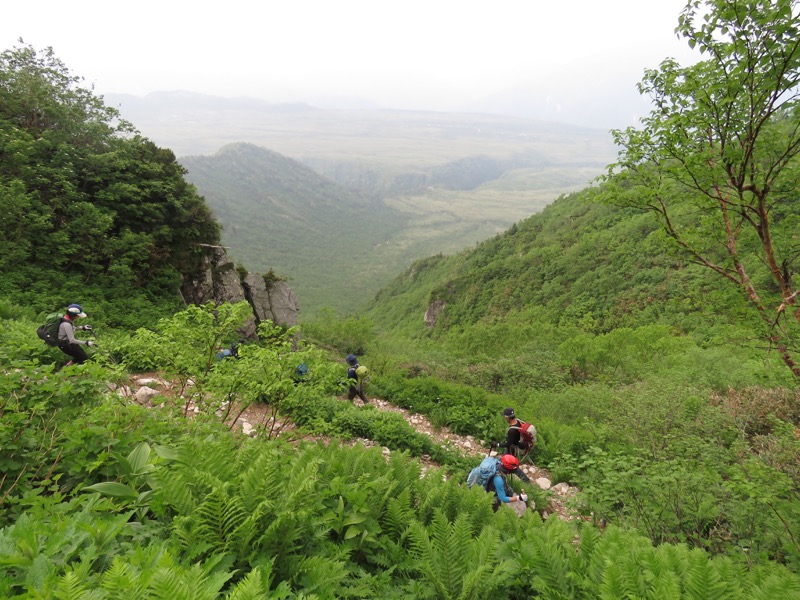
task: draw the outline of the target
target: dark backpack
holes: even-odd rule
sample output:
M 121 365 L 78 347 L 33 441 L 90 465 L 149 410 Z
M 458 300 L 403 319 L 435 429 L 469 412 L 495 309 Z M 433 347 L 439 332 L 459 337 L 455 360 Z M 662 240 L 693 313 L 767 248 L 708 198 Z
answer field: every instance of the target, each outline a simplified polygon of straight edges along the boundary
M 533 448 L 536 444 L 537 440 L 537 432 L 535 427 L 531 424 L 520 420 L 519 425 L 510 427 L 509 429 L 517 429 L 520 433 L 520 441 L 523 445 L 523 456 L 526 456 Z
M 63 318 L 61 313 L 55 312 L 57 313 L 52 313 L 47 316 L 44 324 L 37 329 L 37 336 L 47 344 L 51 346 L 58 346 L 58 331 Z
M 479 466 L 472 469 L 467 478 L 467 486 L 470 488 L 475 485 L 479 485 L 485 489 L 487 488 L 489 482 L 495 474 L 497 472 L 500 461 L 493 457 L 487 457 L 482 460 Z

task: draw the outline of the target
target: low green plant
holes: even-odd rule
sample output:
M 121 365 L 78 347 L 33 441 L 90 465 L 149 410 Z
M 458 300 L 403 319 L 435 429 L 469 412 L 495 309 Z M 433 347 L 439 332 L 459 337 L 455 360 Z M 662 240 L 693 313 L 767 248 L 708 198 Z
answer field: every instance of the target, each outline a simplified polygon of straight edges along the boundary
M 140 442 L 127 456 L 117 458 L 117 468 L 119 475 L 117 480 L 98 483 L 82 488 L 82 492 L 95 492 L 121 501 L 123 510 L 131 509 L 140 523 L 145 520 L 150 509 L 150 499 L 158 485 L 158 480 L 155 474 L 157 463 L 151 460 L 151 446 L 145 442 Z M 173 460 L 178 456 L 172 448 L 165 446 L 156 446 L 153 450 L 157 456 L 163 460 Z

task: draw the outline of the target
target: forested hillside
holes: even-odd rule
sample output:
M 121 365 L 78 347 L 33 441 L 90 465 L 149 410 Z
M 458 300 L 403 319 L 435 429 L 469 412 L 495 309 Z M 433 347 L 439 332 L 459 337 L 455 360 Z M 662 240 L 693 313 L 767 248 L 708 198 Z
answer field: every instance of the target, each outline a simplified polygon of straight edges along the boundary
M 0 200 L 3 216 L 0 222 L 0 293 L 18 303 L 52 311 L 67 299 L 86 301 L 122 322 L 135 312 L 147 313 L 156 305 L 173 310 L 178 307 L 181 273 L 194 269 L 201 252 L 197 243 L 217 243 L 220 229 L 197 191 L 187 183 L 173 153 L 138 135 L 134 127 L 90 92 L 50 51 L 39 53 L 25 45 L 0 56 Z
M 408 215 L 327 180 L 300 163 L 271 151 L 248 144 L 231 144 L 213 155 L 182 157 L 179 162 L 188 170 L 186 178 L 199 188 L 222 226 L 222 239 L 240 263 L 261 272 L 272 270 L 280 277 L 290 278 L 293 290 L 299 295 L 302 310 L 309 307 L 332 306 L 344 311 L 363 304 L 365 291 L 378 289 L 385 280 L 385 262 L 379 249 L 408 221 Z

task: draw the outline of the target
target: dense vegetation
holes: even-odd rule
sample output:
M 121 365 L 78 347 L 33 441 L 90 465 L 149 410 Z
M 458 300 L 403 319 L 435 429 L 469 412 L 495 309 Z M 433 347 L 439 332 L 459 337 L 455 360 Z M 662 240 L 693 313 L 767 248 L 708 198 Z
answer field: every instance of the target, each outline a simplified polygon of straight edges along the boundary
M 49 50 L 39 53 L 27 45 L 0 54 L 0 253 L 0 294 L 13 297 L 17 303 L 52 310 L 68 299 L 89 303 L 121 323 L 134 313 L 144 316 L 153 307 L 176 309 L 182 273 L 192 271 L 201 253 L 198 243 L 216 243 L 220 230 L 202 198 L 183 177 L 184 171 L 170 150 L 162 149 L 140 135 L 80 82 Z
M 672 252 L 675 236 L 645 207 L 612 201 L 625 182 L 616 181 L 570 196 L 470 251 L 420 260 L 378 295 L 366 314 L 341 317 L 327 310 L 300 331 L 260 324 L 258 341 L 240 346 L 238 359 L 217 361 L 216 351 L 234 340 L 250 309 L 244 303 L 176 309 L 166 290 L 145 277 L 129 280 L 125 315 L 109 314 L 92 362 L 63 367 L 66 358 L 34 337 L 43 302 L 31 292 L 48 271 L 33 251 L 23 258 L 24 281 L 9 267 L 2 271 L 0 405 L 0 596 L 11 598 L 661 598 L 800 598 L 800 400 L 796 377 L 772 338 L 765 341 L 760 308 L 706 264 Z M 342 401 L 344 371 L 338 359 L 353 350 L 371 367 L 371 393 L 430 417 L 434 423 L 483 441 L 503 436 L 500 409 L 511 404 L 540 431 L 533 459 L 560 480 L 578 485 L 573 521 L 545 518 L 550 493 L 531 489 L 537 507 L 519 520 L 511 510 L 492 511 L 488 494 L 462 485 L 470 462 L 411 428 L 400 416 Z M 0 181 L 10 207 L 40 197 L 53 199 L 71 169 L 53 180 L 42 178 L 54 157 L 40 156 Z M 165 234 L 149 241 L 162 258 L 150 266 L 171 276 L 193 257 L 190 241 L 173 231 L 173 214 L 167 210 L 148 230 Z M 118 311 L 116 284 L 103 271 L 105 246 L 98 238 L 81 275 L 96 303 Z M 200 220 L 191 243 L 214 238 L 216 230 L 202 201 L 171 167 L 149 181 L 154 189 L 183 189 Z M 147 408 L 122 393 L 131 373 L 158 371 L 174 383 Z M 16 67 L 42 64 L 31 48 L 5 53 L 1 81 L 29 80 L 31 90 L 52 71 Z M 69 94 L 75 81 L 68 76 L 52 88 L 55 136 L 70 123 Z M 84 211 L 119 188 L 119 169 L 105 183 L 69 200 Z M 747 3 L 751 11 L 793 24 L 793 1 Z M 253 437 L 244 436 L 230 423 L 251 404 L 266 409 Z M 788 200 L 777 207 L 776 247 L 780 247 L 798 208 Z M 40 234 L 55 256 L 72 239 L 53 225 Z M 710 21 L 737 19 L 737 2 L 713 0 Z M 111 144 L 147 144 L 136 136 L 102 128 Z M 3 139 L 25 139 L 25 126 L 7 118 Z M 4 146 L 0 168 L 12 169 L 15 157 Z M 78 105 L 101 107 L 87 91 Z M 441 467 L 423 471 L 421 458 L 434 459 Z M 787 258 L 782 264 L 790 282 L 795 264 Z M 355 443 L 366 437 L 391 451 Z M 135 201 L 113 205 L 120 211 L 137 209 Z M 142 311 L 137 297 L 158 300 Z M 76 124 L 95 123 L 86 111 Z M 158 314 L 139 329 L 129 325 Z M 44 59 L 66 74 L 51 54 Z
M 291 287 L 300 300 L 303 314 L 323 306 L 335 306 L 343 311 L 364 304 L 364 289 L 378 289 L 386 277 L 375 265 L 375 247 L 384 243 L 407 221 L 408 216 L 379 202 L 367 199 L 320 176 L 299 162 L 249 144 L 230 144 L 212 156 L 193 156 L 180 158 L 181 164 L 188 169 L 187 177 L 201 190 L 223 227 L 223 242 L 230 246 L 232 255 L 249 269 L 267 272 L 271 269 L 280 276 L 291 278 Z

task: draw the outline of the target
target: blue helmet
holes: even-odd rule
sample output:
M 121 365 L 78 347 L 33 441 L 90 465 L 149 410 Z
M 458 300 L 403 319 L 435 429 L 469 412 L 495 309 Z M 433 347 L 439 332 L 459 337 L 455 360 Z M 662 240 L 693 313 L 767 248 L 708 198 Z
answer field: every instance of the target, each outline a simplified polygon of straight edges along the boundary
M 350 354 L 345 357 L 346 363 L 350 366 L 355 366 L 358 364 L 358 360 L 357 356 L 353 354 Z

